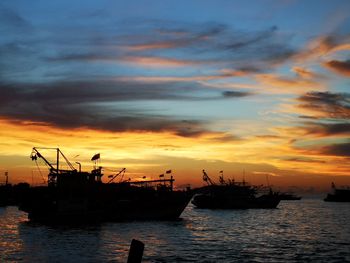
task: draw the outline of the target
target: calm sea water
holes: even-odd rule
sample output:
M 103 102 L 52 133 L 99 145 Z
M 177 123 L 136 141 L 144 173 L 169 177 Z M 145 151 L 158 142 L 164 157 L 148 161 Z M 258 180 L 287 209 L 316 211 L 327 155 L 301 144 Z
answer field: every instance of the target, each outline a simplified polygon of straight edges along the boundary
M 269 210 L 240 210 L 236 211 L 210 210 L 199 210 L 190 205 L 186 209 L 182 215 L 182 220 L 174 222 L 148 222 L 108 223 L 78 227 L 49 226 L 27 222 L 26 214 L 18 211 L 16 207 L 0 208 L 0 262 L 116 262 L 126 262 L 130 241 L 135 238 L 145 243 L 144 262 L 350 262 L 350 203 L 327 203 L 319 199 L 305 199 L 300 201 L 282 201 L 277 209 Z

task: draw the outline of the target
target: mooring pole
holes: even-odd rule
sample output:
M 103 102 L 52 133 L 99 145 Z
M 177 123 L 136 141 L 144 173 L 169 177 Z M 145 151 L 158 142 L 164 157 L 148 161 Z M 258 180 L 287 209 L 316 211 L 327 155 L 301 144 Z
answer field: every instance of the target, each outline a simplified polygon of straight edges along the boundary
M 140 241 L 133 239 L 131 243 L 128 258 L 127 263 L 141 263 L 142 261 L 143 254 L 144 248 L 144 243 Z

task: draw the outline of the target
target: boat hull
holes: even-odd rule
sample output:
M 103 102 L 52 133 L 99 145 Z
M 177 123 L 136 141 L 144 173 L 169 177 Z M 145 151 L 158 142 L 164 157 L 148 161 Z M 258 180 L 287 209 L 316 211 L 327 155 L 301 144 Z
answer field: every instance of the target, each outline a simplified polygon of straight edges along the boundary
M 28 213 L 28 218 L 32 221 L 59 222 L 105 221 L 146 220 L 174 220 L 178 219 L 193 195 L 188 191 L 174 191 L 160 192 L 148 190 L 147 191 L 136 189 L 120 191 L 112 191 L 117 189 L 101 188 L 82 195 L 72 196 L 67 197 L 48 187 L 40 187 L 42 188 L 33 189 L 26 199 L 20 204 L 19 209 Z
M 350 195 L 344 196 L 342 196 L 334 194 L 328 194 L 326 198 L 325 197 L 324 201 L 329 202 L 350 202 Z
M 332 185 L 333 191 L 333 193 L 329 193 L 324 200 L 324 201 L 329 202 L 350 202 L 350 189 L 348 188 L 335 188 L 334 184 Z
M 198 194 L 193 197 L 192 203 L 198 208 L 217 209 L 259 209 L 257 208 L 265 209 L 269 209 L 276 208 L 280 202 L 280 198 L 276 195 L 263 195 L 259 197 L 251 197 L 245 198 L 247 197 L 227 196 L 218 196 L 207 194 Z

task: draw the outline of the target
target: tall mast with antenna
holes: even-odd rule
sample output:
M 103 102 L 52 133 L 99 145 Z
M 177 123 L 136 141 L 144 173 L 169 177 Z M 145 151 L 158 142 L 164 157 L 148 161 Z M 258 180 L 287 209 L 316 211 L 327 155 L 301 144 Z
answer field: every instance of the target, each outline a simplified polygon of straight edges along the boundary
M 5 176 L 6 178 L 5 185 L 8 185 L 8 171 L 5 171 Z

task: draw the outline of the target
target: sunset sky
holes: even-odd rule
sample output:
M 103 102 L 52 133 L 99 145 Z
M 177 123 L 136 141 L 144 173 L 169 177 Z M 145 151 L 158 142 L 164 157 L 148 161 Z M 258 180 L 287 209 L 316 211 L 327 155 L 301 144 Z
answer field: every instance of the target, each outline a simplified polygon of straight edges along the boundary
M 75 166 L 80 161 L 85 171 L 91 169 L 91 156 L 101 152 L 101 165 L 105 167 L 106 175 L 127 167 L 126 177 L 139 178 L 145 175 L 149 178 L 154 178 L 171 168 L 177 184 L 202 185 L 201 169 L 206 169 L 213 180 L 217 180 L 219 171 L 224 170 L 225 177 L 241 180 L 244 170 L 246 180 L 256 184 L 265 183 L 267 174 L 272 185 L 329 188 L 332 181 L 339 185 L 350 184 L 350 1 L 298 1 L 294 0 L 236 1 L 201 0 L 185 1 L 106 1 L 53 1 L 1 0 L 0 8 L 0 183 L 4 181 L 4 172 L 9 170 L 10 182 L 42 183 L 43 179 L 35 164 L 29 158 L 32 147 L 59 147 Z M 41 171 L 46 177 L 47 169 L 39 162 Z

